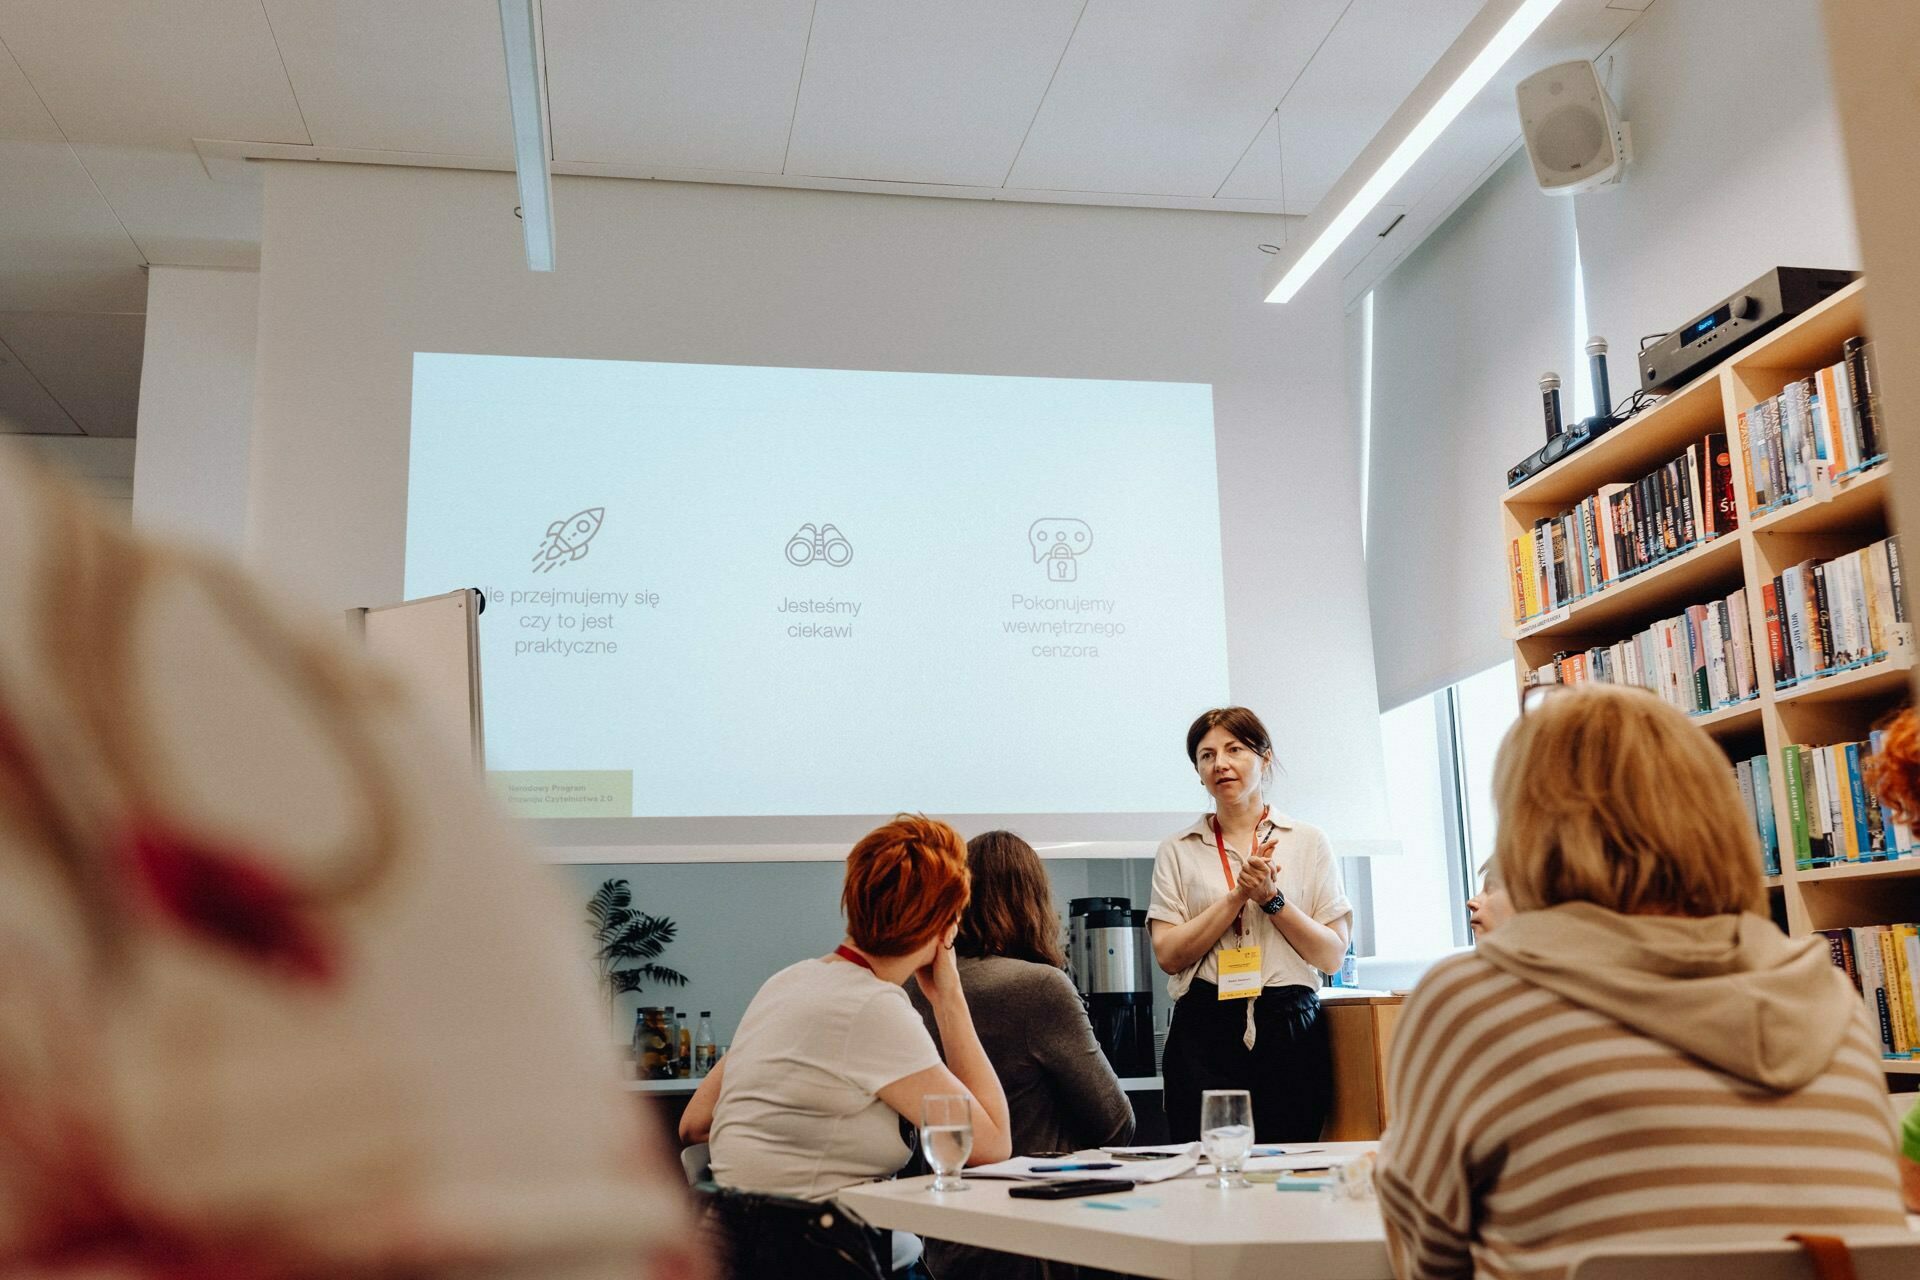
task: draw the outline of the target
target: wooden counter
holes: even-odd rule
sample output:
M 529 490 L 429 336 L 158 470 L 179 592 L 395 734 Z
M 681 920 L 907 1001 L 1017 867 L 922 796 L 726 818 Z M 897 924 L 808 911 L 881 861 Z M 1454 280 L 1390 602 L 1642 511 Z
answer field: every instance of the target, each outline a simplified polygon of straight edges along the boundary
M 1333 1106 L 1322 1138 L 1326 1141 L 1370 1141 L 1378 1139 L 1387 1124 L 1386 1062 L 1403 998 L 1403 994 L 1352 994 L 1330 991 L 1322 993 L 1324 1014 L 1329 1019 L 1334 1085 Z

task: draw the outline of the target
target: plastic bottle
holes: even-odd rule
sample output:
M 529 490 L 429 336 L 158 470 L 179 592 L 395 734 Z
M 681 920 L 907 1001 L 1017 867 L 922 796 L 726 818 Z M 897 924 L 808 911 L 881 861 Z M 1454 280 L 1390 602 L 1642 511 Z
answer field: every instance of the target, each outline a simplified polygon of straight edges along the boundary
M 630 1048 L 637 1070 L 642 1060 L 643 1053 L 644 1021 L 644 1010 L 636 1007 L 632 1036 L 630 1042 Z M 644 1072 L 640 1072 L 640 1078 L 645 1078 Z
M 717 1058 L 717 1041 L 711 1021 L 711 1011 L 701 1011 L 693 1042 L 693 1072 L 696 1077 L 703 1077 L 711 1071 Z
M 692 1073 L 693 1052 L 692 1033 L 687 1022 L 687 1014 L 679 1011 L 676 1015 L 677 1030 L 676 1035 L 676 1074 L 678 1078 L 689 1078 Z
M 1357 988 L 1359 984 L 1357 974 L 1357 959 L 1354 944 L 1350 941 L 1339 971 L 1339 985 L 1348 988 Z

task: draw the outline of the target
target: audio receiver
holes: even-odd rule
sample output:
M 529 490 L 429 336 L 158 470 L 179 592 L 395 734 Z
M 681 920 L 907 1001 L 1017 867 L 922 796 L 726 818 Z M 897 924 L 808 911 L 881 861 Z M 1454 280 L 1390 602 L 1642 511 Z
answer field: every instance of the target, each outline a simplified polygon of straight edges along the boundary
M 1845 270 L 1777 267 L 1741 290 L 1650 345 L 1639 354 L 1642 391 L 1663 393 L 1676 389 L 1788 319 L 1812 308 L 1857 278 L 1860 273 Z

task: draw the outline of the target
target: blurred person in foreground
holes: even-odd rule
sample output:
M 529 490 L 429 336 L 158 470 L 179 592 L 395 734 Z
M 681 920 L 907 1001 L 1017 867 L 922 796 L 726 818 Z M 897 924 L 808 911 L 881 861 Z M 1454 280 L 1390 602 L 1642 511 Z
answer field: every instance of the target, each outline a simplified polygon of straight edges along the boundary
M 437 1276 L 635 1280 L 708 1274 L 694 1247 L 682 1178 L 619 1085 L 600 1009 L 565 912 L 462 762 L 445 757 L 408 698 L 349 655 L 293 628 L 228 566 L 146 543 L 106 523 L 64 487 L 1 452 L 0 457 L 0 821 L 0 1273 L 10 1277 L 219 1277 L 223 1280 Z
M 1601 1245 L 1777 1239 L 1790 1232 L 1905 1231 L 1877 1040 L 1821 939 L 1787 939 L 1767 916 L 1757 839 L 1723 752 L 1680 712 L 1642 689 L 1593 684 L 1547 696 L 1510 729 L 1495 762 L 1499 824 L 1493 864 L 1517 912 L 1473 950 L 1437 963 L 1407 1000 L 1389 1058 L 1390 1129 L 1383 1138 L 1375 1178 L 1394 1271 L 1405 1280 L 1481 1275 L 1560 1280 L 1576 1257 Z
M 1866 767 L 1866 781 L 1874 797 L 1910 828 L 1920 824 L 1920 718 L 1911 707 L 1899 711 L 1885 724 L 1883 740 Z M 1902 1126 L 1899 1165 L 1904 1202 L 1910 1212 L 1920 1213 L 1920 1101 L 1907 1110 Z

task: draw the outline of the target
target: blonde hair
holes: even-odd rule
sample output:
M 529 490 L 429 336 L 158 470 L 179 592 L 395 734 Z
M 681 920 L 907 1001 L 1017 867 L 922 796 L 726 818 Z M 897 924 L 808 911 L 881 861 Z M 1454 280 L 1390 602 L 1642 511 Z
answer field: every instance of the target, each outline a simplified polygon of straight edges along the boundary
M 1699 917 L 1747 911 L 1766 914 L 1757 833 L 1740 797 L 1730 762 L 1710 738 L 1657 696 L 1635 688 L 1597 685 L 1561 692 L 1526 714 L 1510 729 L 1495 760 L 1494 793 L 1500 821 L 1492 865 L 1517 910 L 1532 910 L 1570 901 L 1587 901 L 1619 913 Z

